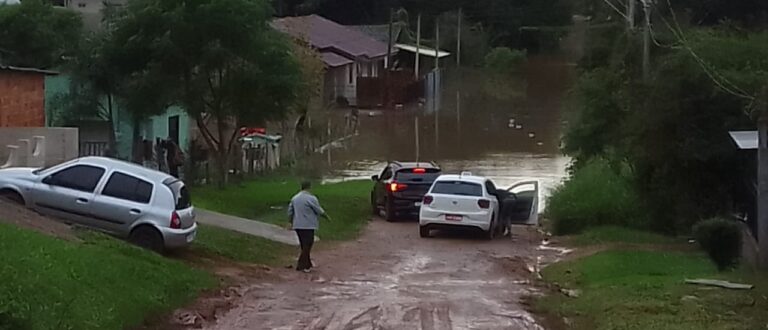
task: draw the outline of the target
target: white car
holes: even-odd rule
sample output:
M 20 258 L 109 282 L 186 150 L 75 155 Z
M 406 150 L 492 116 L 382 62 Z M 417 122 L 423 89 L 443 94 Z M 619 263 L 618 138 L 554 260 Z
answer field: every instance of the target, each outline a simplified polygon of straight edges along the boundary
M 484 232 L 486 238 L 491 239 L 506 232 L 510 224 L 517 224 L 538 225 L 538 181 L 521 182 L 505 190 L 499 190 L 490 179 L 465 172 L 459 175 L 442 175 L 436 179 L 429 191 L 424 197 L 419 216 L 420 237 L 430 237 L 432 230 L 453 228 L 478 229 Z M 520 188 L 529 186 L 534 188 L 525 190 Z

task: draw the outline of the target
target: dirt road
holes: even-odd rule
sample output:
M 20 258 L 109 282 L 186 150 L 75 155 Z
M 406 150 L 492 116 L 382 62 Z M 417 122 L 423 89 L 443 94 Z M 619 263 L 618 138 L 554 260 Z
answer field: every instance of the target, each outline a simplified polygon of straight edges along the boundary
M 305 274 L 286 269 L 278 271 L 277 278 L 242 287 L 232 309 L 216 317 L 215 323 L 206 325 L 206 329 L 331 329 L 335 330 L 372 329 L 421 329 L 425 330 L 464 329 L 542 329 L 521 305 L 521 298 L 533 291 L 529 283 L 533 276 L 529 270 L 535 263 L 540 238 L 534 229 L 517 227 L 513 236 L 489 242 L 466 234 L 441 234 L 437 238 L 421 239 L 418 235 L 417 224 L 412 222 L 388 223 L 377 219 L 369 226 L 359 240 L 319 251 L 313 257 L 318 267 L 313 274 Z

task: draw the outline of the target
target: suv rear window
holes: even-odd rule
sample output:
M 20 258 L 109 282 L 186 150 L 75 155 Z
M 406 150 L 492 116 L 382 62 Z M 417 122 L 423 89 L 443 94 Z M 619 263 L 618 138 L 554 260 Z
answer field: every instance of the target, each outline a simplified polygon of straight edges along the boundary
M 176 210 L 181 210 L 186 209 L 192 207 L 192 203 L 190 194 L 188 190 L 182 181 L 177 180 L 167 184 L 173 193 L 176 202 L 175 206 Z
M 395 175 L 395 181 L 405 183 L 431 183 L 435 181 L 441 174 L 441 170 L 433 168 L 424 169 L 422 168 L 409 168 L 399 170 Z
M 483 196 L 483 186 L 479 184 L 469 182 L 459 181 L 440 181 L 435 183 L 431 193 L 438 194 L 456 195 L 467 196 Z

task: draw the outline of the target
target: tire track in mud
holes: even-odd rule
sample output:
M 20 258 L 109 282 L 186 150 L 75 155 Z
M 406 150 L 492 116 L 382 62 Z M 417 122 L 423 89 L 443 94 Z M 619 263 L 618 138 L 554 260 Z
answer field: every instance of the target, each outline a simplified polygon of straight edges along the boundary
M 354 330 L 417 329 L 424 330 L 478 329 L 543 329 L 524 308 L 522 299 L 536 290 L 529 285 L 535 276 L 527 269 L 536 262 L 538 234 L 533 230 L 520 228 L 513 237 L 488 242 L 472 236 L 450 235 L 433 239 L 418 239 L 418 231 L 414 223 L 388 223 L 374 221 L 359 241 L 347 243 L 330 250 L 318 251 L 316 258 L 322 268 L 309 275 L 284 270 L 280 272 L 279 279 L 266 283 L 255 283 L 239 291 L 244 293 L 234 303 L 235 307 L 203 325 L 205 329 Z

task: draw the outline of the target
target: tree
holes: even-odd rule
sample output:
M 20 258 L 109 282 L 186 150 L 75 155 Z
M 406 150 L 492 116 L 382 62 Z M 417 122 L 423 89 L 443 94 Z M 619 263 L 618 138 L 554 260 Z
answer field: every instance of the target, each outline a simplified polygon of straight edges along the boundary
M 136 0 L 129 3 L 115 21 L 112 39 L 113 46 L 119 50 L 117 57 L 119 62 L 124 64 L 125 73 L 138 74 L 169 88 L 172 103 L 181 106 L 195 121 L 200 134 L 215 158 L 221 185 L 226 182 L 229 165 L 240 127 L 282 119 L 295 102 L 301 79 L 300 67 L 292 52 L 289 40 L 269 27 L 268 22 L 271 18 L 271 9 L 265 0 Z
M 51 68 L 60 64 L 63 57 L 71 52 L 71 46 L 77 45 L 82 29 L 82 21 L 78 14 L 70 10 L 54 8 L 48 2 L 41 0 L 26 0 L 17 5 L 0 5 L 0 63 L 17 66 L 43 68 Z

